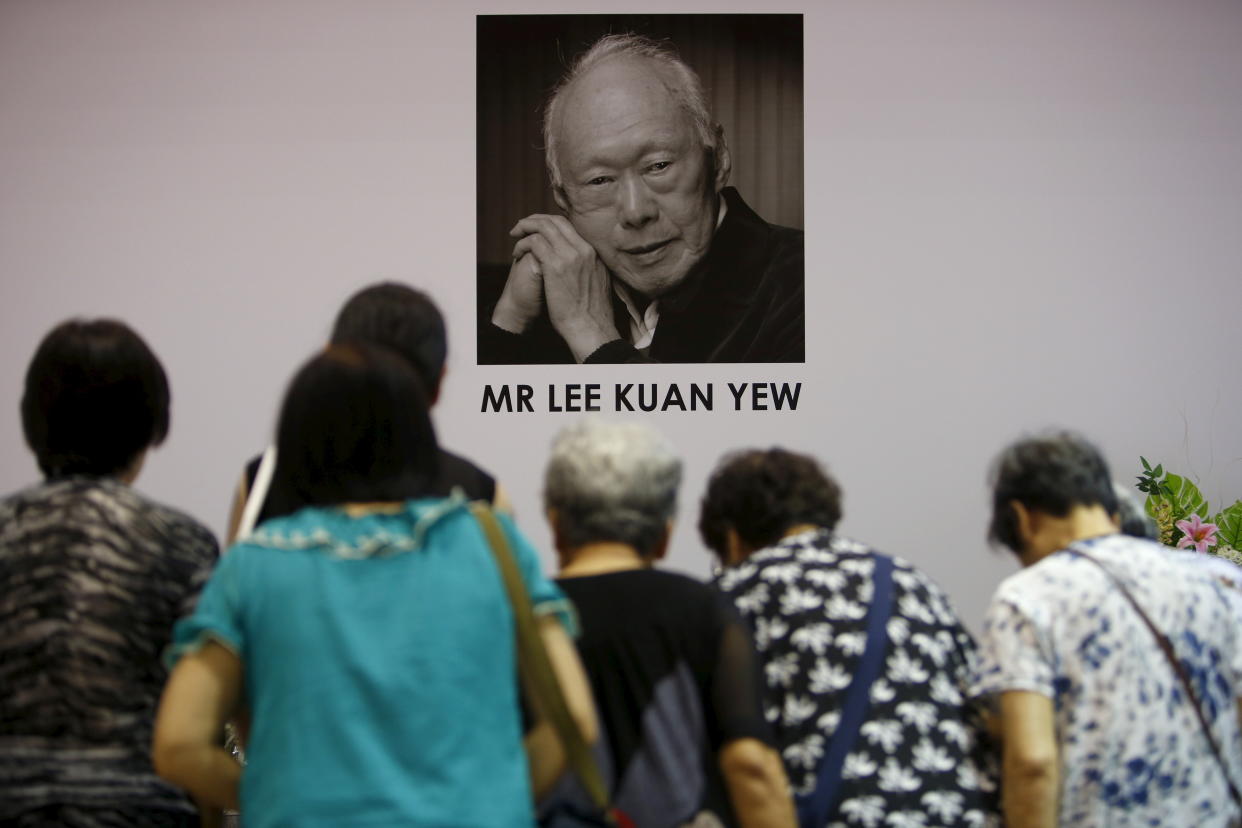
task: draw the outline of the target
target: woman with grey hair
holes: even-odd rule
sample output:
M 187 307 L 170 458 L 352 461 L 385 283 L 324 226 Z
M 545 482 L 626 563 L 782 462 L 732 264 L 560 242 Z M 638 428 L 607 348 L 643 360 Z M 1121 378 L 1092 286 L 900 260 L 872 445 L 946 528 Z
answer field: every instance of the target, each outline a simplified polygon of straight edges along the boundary
M 761 712 L 758 666 L 746 625 L 707 584 L 653 567 L 668 549 L 682 465 L 660 434 L 642 425 L 584 421 L 558 434 L 545 475 L 544 502 L 560 564 L 559 584 L 579 610 L 582 633 L 577 645 L 596 697 L 614 806 L 635 825 L 652 828 L 694 825 L 793 826 L 795 822 L 787 781 Z
M 1236 780 L 1242 780 L 1242 739 L 1236 705 L 1242 697 L 1242 637 L 1223 591 L 1194 567 L 1183 565 L 1154 542 L 1117 533 L 1118 500 L 1104 456 L 1087 440 L 1068 432 L 1053 432 L 1016 441 L 999 454 L 991 474 L 993 514 L 988 538 L 1012 551 L 1024 568 L 998 586 L 986 616 L 977 677 L 970 693 L 996 709 L 1002 738 L 1002 791 L 1004 814 L 1009 825 L 1237 825 L 1242 808 Z

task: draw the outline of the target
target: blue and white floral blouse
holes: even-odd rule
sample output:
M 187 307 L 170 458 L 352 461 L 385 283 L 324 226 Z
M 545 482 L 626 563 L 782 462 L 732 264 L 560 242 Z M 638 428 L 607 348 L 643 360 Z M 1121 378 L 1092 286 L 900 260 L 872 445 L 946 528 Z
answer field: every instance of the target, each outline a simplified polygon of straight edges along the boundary
M 1107 574 L 1072 551 L 1075 547 L 1096 559 L 1122 580 L 1158 629 L 1166 633 L 1195 686 L 1234 780 L 1242 783 L 1242 740 L 1235 701 L 1242 691 L 1242 635 L 1220 587 L 1195 567 L 1179 561 L 1159 544 L 1119 535 L 1088 540 L 1054 554 L 1004 580 L 996 592 L 986 619 L 973 695 L 993 697 L 1004 691 L 1030 691 L 1053 698 L 1062 774 L 1060 824 L 1064 826 L 1225 826 L 1239 818 L 1222 773 L 1175 671 L 1136 611 Z

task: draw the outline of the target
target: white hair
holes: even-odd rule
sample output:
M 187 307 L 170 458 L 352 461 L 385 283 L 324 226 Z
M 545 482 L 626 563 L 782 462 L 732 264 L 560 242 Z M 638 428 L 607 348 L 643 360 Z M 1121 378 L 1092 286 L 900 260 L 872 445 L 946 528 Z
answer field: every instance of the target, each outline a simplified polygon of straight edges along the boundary
M 568 71 L 552 91 L 544 110 L 543 131 L 546 165 L 553 189 L 562 189 L 555 127 L 563 95 L 572 83 L 591 69 L 607 59 L 615 57 L 643 58 L 655 62 L 662 70 L 665 88 L 688 116 L 704 150 L 713 156 L 717 147 L 717 134 L 703 86 L 698 74 L 686 64 L 670 46 L 641 35 L 628 33 L 604 35 L 576 59 Z
M 640 423 L 610 423 L 589 418 L 564 429 L 555 438 L 545 474 L 543 498 L 545 508 L 557 511 L 557 529 L 565 545 L 572 549 L 592 542 L 611 541 L 629 544 L 645 556 L 653 552 L 674 514 L 683 466 L 666 440 L 657 431 Z

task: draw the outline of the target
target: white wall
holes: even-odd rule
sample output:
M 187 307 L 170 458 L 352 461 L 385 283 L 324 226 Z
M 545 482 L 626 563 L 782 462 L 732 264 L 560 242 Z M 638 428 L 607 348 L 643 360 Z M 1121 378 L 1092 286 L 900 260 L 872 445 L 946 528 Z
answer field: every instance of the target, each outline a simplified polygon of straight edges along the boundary
M 437 420 L 445 443 L 492 466 L 512 492 L 525 528 L 546 547 L 538 510 L 538 478 L 550 436 L 567 415 L 479 413 L 484 383 L 716 382 L 717 411 L 647 415 L 683 447 L 689 473 L 672 566 L 704 574 L 707 561 L 692 527 L 703 480 L 723 450 L 780 443 L 823 457 L 847 489 L 845 531 L 918 562 L 948 588 L 968 621 L 977 625 L 991 590 L 1014 564 L 984 547 L 986 465 L 1001 444 L 1024 431 L 1062 423 L 1099 440 L 1122 478 L 1132 477 L 1139 453 L 1197 475 L 1213 503 L 1242 496 L 1242 383 L 1240 377 L 1242 286 L 1242 6 L 1232 2 L 928 3 L 819 2 L 773 9 L 806 13 L 808 362 L 804 366 L 476 367 L 473 363 L 474 199 L 474 14 L 581 10 L 581 4 L 229 1 L 206 4 L 5 1 L 0 7 L 0 385 L 0 490 L 13 490 L 37 478 L 22 440 L 17 405 L 26 363 L 43 332 L 68 315 L 117 315 L 132 323 L 161 355 L 174 384 L 174 432 L 150 461 L 139 487 L 196 515 L 220 531 L 240 462 L 266 442 L 282 386 L 298 361 L 322 340 L 336 307 L 359 285 L 384 277 L 428 286 L 447 312 L 455 349 Z M 804 383 L 798 412 L 732 412 L 724 383 L 755 380 Z M 723 0 L 687 0 L 678 11 L 755 10 Z

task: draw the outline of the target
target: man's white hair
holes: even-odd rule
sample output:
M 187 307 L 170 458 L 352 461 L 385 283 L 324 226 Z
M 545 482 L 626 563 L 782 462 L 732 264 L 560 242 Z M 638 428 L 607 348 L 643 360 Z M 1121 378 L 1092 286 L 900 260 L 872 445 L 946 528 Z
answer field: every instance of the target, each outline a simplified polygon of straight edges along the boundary
M 553 90 L 544 109 L 543 130 L 546 163 L 552 187 L 558 190 L 563 187 L 557 152 L 556 124 L 564 93 L 574 81 L 605 60 L 616 57 L 642 58 L 652 61 L 662 70 L 661 74 L 665 87 L 688 116 L 704 150 L 714 157 L 717 143 L 717 134 L 703 86 L 699 77 L 670 46 L 641 35 L 626 33 L 604 35 L 576 60 Z

